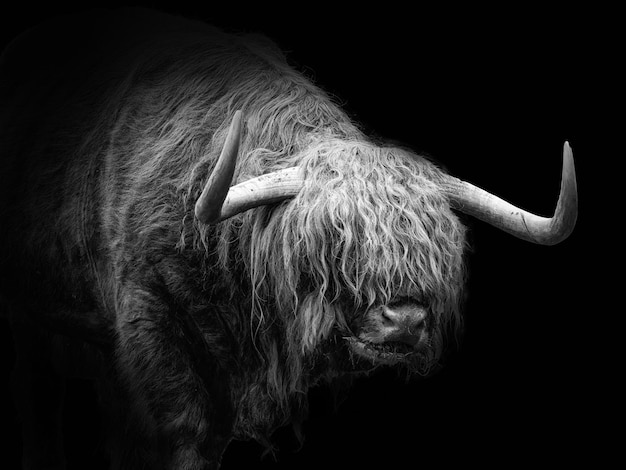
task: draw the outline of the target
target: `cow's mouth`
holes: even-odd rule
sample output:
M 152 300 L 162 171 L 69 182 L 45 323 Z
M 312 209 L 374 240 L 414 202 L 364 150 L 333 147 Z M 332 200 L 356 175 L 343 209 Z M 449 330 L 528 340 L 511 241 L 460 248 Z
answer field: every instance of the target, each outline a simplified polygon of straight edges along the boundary
M 375 363 L 392 365 L 393 364 L 408 362 L 419 351 L 415 347 L 401 342 L 389 342 L 375 343 L 353 336 L 348 336 L 343 338 L 347 341 L 352 352 L 358 356 L 369 360 Z

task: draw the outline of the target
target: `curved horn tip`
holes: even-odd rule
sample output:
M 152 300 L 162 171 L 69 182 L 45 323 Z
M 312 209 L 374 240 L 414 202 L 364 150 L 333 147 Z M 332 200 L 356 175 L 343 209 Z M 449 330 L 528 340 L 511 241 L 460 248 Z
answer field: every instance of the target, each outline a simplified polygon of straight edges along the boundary
M 241 121 L 242 117 L 243 114 L 241 109 L 237 109 L 234 114 L 233 117 L 232 123 L 237 123 L 238 125 Z
M 207 181 L 203 190 L 195 205 L 194 212 L 195 217 L 201 222 L 207 224 L 214 223 L 220 220 L 221 210 L 228 193 L 233 177 L 239 150 L 241 136 L 242 120 L 242 110 L 236 110 L 233 116 L 222 150 L 213 170 Z
M 564 145 L 563 154 L 563 178 L 567 178 L 572 190 L 573 190 L 574 196 L 577 196 L 575 165 L 574 162 L 572 149 L 567 141 L 566 141 Z
M 573 152 L 571 147 L 568 141 L 565 141 L 563 147 L 563 155 L 564 161 L 566 161 L 573 164 Z
M 563 160 L 561 188 L 552 224 L 554 232 L 554 237 L 545 244 L 553 245 L 564 241 L 572 232 L 576 223 L 578 212 L 578 200 L 576 176 L 572 148 L 566 140 L 563 147 Z

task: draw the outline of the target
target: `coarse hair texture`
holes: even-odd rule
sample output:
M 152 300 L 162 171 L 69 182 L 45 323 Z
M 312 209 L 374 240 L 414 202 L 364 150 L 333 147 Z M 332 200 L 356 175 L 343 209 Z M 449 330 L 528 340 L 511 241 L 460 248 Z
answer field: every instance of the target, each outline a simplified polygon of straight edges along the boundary
M 134 181 L 133 206 L 104 216 L 114 220 L 133 212 L 142 225 L 135 228 L 146 249 L 156 250 L 164 232 L 177 234 L 176 249 L 205 252 L 205 280 L 221 279 L 233 286 L 250 287 L 249 335 L 266 366 L 268 391 L 285 411 L 292 407 L 292 396 L 302 396 L 312 381 L 305 372 L 313 365 L 318 347 L 331 337 L 333 329 L 349 331 L 351 320 L 357 310 L 405 296 L 427 302 L 442 328 L 460 326 L 459 306 L 463 284 L 464 229 L 437 184 L 442 171 L 431 162 L 397 146 L 385 146 L 368 138 L 332 98 L 288 65 L 282 53 L 268 39 L 258 36 L 236 37 L 211 30 L 212 40 L 206 42 L 206 32 L 195 40 L 186 39 L 188 53 L 180 60 L 180 42 L 170 49 L 164 42 L 153 59 L 134 71 L 134 99 L 126 104 L 123 123 L 113 130 L 123 151 L 131 149 L 138 158 L 128 161 L 109 151 L 110 167 L 124 168 L 124 174 Z M 242 109 L 245 120 L 234 184 L 265 173 L 298 165 L 304 167 L 307 181 L 298 196 L 281 204 L 254 209 L 225 221 L 215 227 L 199 223 L 193 216 L 193 207 L 218 158 L 235 110 Z M 104 198 L 116 197 L 120 192 L 107 188 Z M 109 203 L 105 207 L 120 208 L 119 204 Z M 231 299 L 242 293 L 231 291 Z M 135 105 L 144 112 L 134 113 Z
M 331 338 L 334 328 L 350 334 L 350 324 L 357 313 L 375 305 L 384 305 L 399 299 L 410 298 L 428 306 L 436 320 L 436 342 L 444 330 L 458 331 L 461 322 L 460 311 L 465 274 L 464 267 L 465 231 L 436 182 L 442 173 L 432 164 L 398 147 L 386 147 L 360 140 L 324 139 L 310 146 L 298 156 L 306 172 L 304 188 L 294 199 L 277 207 L 248 213 L 242 216 L 243 223 L 230 222 L 239 227 L 239 250 L 243 250 L 254 294 L 253 313 L 261 324 L 273 309 L 287 334 L 288 380 L 284 380 L 293 391 L 300 389 L 307 355 L 314 355 L 323 341 Z M 423 372 L 434 365 L 426 359 L 421 365 Z M 225 243 L 221 248 L 225 254 L 235 247 Z
M 87 54 L 80 49 L 46 73 L 42 88 L 26 102 L 36 105 L 46 124 L 24 125 L 7 144 L 30 143 L 33 147 L 12 148 L 10 164 L 28 155 L 16 168 L 37 171 L 17 183 L 22 192 L 1 189 L 18 203 L 9 214 L 16 227 L 4 250 L 13 266 L 24 267 L 23 292 L 33 292 L 29 283 L 45 291 L 44 300 L 68 296 L 67 303 L 102 311 L 107 333 L 112 322 L 119 379 L 138 400 L 137 405 L 155 410 L 155 424 L 168 432 L 182 429 L 179 439 L 208 432 L 216 423 L 200 422 L 213 415 L 199 401 L 210 397 L 219 419 L 234 420 L 232 432 L 237 437 L 265 439 L 277 425 L 298 420 L 306 411 L 306 390 L 317 381 L 366 370 L 341 338 L 353 336 L 366 309 L 408 297 L 430 308 L 435 331 L 417 371 L 422 373 L 436 360 L 444 329 L 459 329 L 459 307 L 463 284 L 464 230 L 438 185 L 442 172 L 435 164 L 402 148 L 369 139 L 331 97 L 290 66 L 275 45 L 261 36 L 232 36 L 199 23 L 162 21 L 125 21 L 101 36 L 94 21 L 80 21 L 97 37 L 116 46 L 86 44 Z M 194 218 L 194 206 L 218 159 L 235 111 L 242 109 L 245 121 L 234 183 L 285 168 L 301 166 L 306 177 L 302 191 L 292 200 L 247 211 L 212 227 Z M 66 81 L 68 63 L 76 74 Z M 52 64 L 58 59 L 45 48 Z M 122 28 L 136 32 L 129 39 Z M 92 315 L 80 315 L 90 324 Z M 132 441 L 123 445 L 134 452 Z

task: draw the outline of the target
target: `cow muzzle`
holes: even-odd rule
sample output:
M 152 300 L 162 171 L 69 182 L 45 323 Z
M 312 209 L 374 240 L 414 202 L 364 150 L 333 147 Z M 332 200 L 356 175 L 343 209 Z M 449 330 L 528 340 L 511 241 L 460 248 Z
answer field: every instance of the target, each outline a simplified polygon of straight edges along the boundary
M 414 301 L 402 301 L 373 307 L 367 310 L 354 336 L 346 338 L 350 344 L 351 348 L 357 355 L 371 360 L 377 363 L 392 364 L 409 361 L 411 357 L 421 352 L 428 347 L 432 320 L 426 307 Z

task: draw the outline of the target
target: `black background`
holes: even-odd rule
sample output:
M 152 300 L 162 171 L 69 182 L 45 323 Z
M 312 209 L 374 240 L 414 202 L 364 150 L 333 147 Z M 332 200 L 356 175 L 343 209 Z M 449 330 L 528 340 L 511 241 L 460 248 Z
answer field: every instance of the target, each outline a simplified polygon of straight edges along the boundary
M 432 377 L 407 383 L 389 370 L 357 381 L 347 400 L 335 411 L 328 389 L 311 390 L 310 416 L 305 426 L 306 440 L 301 450 L 288 429 L 277 432 L 278 460 L 261 457 L 263 448 L 252 442 L 233 442 L 225 454 L 222 468 L 337 468 L 348 465 L 365 469 L 419 465 L 475 464 L 506 468 L 516 464 L 540 465 L 599 464 L 612 448 L 603 431 L 611 423 L 613 410 L 604 406 L 608 381 L 602 366 L 611 357 L 609 335 L 616 312 L 600 305 L 615 293 L 606 281 L 610 264 L 618 265 L 619 225 L 601 217 L 598 200 L 609 201 L 606 180 L 616 173 L 618 133 L 608 123 L 620 120 L 615 84 L 623 55 L 612 11 L 577 9 L 555 11 L 519 6 L 506 9 L 454 8 L 447 4 L 437 11 L 419 7 L 369 6 L 350 11 L 316 3 L 283 9 L 235 5 L 217 8 L 213 5 L 186 6 L 177 2 L 173 5 L 143 4 L 202 19 L 227 29 L 264 32 L 288 52 L 289 60 L 332 94 L 372 133 L 401 142 L 440 161 L 452 174 L 476 184 L 524 208 L 543 215 L 551 215 L 558 196 L 563 142 L 568 140 L 573 148 L 579 187 L 579 222 L 571 238 L 550 248 L 526 243 L 472 219 L 469 296 L 465 309 L 466 331 L 462 346 L 449 357 L 446 368 Z M 66 411 L 66 443 L 70 468 L 100 468 L 101 446 L 95 396 L 87 382 L 70 381 Z M 2 322 L 2 417 L 2 451 L 11 468 L 17 468 L 20 441 L 8 393 L 8 380 L 12 362 L 11 338 Z M 87 7 L 20 7 L 1 15 L 3 42 L 24 29 L 57 14 Z M 610 261 L 600 268 L 598 259 Z

